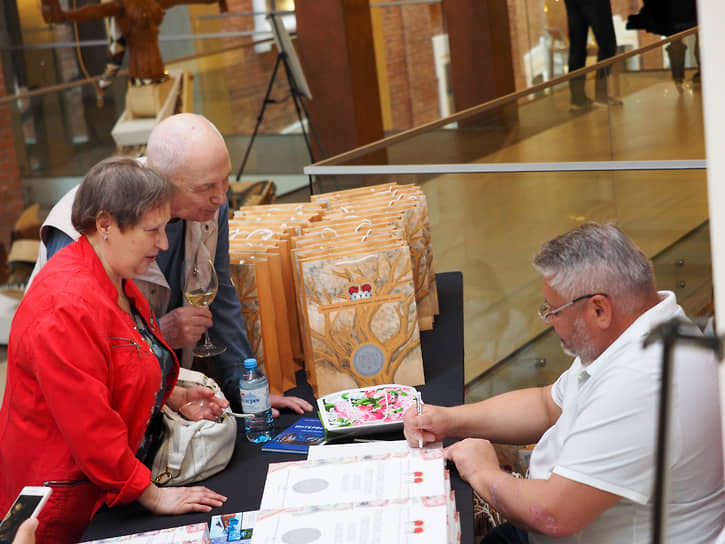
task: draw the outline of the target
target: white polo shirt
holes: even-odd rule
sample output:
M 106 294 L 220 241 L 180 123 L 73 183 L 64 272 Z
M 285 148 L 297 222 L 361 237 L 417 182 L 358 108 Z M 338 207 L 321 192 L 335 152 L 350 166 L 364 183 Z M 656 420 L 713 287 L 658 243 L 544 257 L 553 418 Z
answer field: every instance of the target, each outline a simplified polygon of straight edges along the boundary
M 528 536 L 532 543 L 634 544 L 650 542 L 655 470 L 655 453 L 662 350 L 661 341 L 643 349 L 643 340 L 653 327 L 674 317 L 686 318 L 671 292 L 663 291 L 661 302 L 642 315 L 594 361 L 585 367 L 577 356 L 569 369 L 560 376 L 552 389 L 553 400 L 562 410 L 561 416 L 539 441 L 531 456 L 529 474 L 531 479 L 548 479 L 552 473 L 621 496 L 621 500 L 581 532 L 569 538 L 555 539 L 532 533 Z M 711 351 L 680 342 L 673 351 L 674 370 L 671 418 L 670 477 L 667 544 L 713 543 L 725 523 L 725 499 L 717 363 Z

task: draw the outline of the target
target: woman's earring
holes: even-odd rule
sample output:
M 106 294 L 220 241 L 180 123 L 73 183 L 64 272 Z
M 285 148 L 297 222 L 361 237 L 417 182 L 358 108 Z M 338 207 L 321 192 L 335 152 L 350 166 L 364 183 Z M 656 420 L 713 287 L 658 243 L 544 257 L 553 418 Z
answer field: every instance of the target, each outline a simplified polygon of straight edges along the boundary
M 104 234 L 104 238 L 103 236 L 104 242 L 108 242 L 109 236 L 108 238 L 108 234 Z

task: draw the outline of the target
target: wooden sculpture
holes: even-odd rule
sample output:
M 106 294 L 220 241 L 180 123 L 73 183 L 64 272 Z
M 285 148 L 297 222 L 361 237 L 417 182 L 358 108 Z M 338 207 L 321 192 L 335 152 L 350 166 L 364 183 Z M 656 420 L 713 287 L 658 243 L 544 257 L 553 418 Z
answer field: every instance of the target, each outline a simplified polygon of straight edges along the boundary
M 228 10 L 226 0 L 112 0 L 98 4 L 86 5 L 75 9 L 63 10 L 60 6 L 58 0 L 41 0 L 43 19 L 49 23 L 72 22 L 82 22 L 109 17 L 113 17 L 125 40 L 129 50 L 129 76 L 137 83 L 157 83 L 167 78 L 159 47 L 158 37 L 159 29 L 166 9 L 177 5 L 197 3 L 219 3 L 220 11 L 224 12 Z

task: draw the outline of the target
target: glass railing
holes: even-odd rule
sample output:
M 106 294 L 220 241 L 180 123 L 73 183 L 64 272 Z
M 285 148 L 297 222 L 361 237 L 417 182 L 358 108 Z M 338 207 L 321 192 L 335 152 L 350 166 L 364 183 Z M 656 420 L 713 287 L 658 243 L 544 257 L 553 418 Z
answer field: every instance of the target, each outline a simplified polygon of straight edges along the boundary
M 691 40 L 697 29 L 692 29 L 637 50 L 622 54 L 575 72 L 440 119 L 317 163 L 318 166 L 377 164 L 422 164 L 597 161 L 610 160 L 623 161 L 669 159 L 701 159 L 705 156 L 701 97 L 698 83 L 674 84 L 669 70 L 630 70 L 629 65 L 643 65 L 645 57 L 661 54 L 674 41 Z M 607 83 L 609 95 L 621 99 L 621 104 L 571 112 L 569 82 L 579 76 L 586 76 L 585 90 L 588 96 L 595 99 L 596 72 L 600 67 L 610 71 Z M 695 75 L 697 69 L 687 69 L 688 80 Z M 417 151 L 421 148 L 428 150 L 424 155 Z
M 589 95 L 593 97 L 597 69 L 610 67 L 609 88 L 623 103 L 570 112 L 568 75 L 406 132 L 312 165 L 304 171 L 315 176 L 317 192 L 392 181 L 419 184 L 428 198 L 436 271 L 461 270 L 464 278 L 466 377 L 470 400 L 506 389 L 550 381 L 550 374 L 560 372 L 569 361 L 536 313 L 541 300 L 540 278 L 529 262 L 541 243 L 588 220 L 614 222 L 624 229 L 656 263 L 660 288 L 674 290 L 694 314 L 706 312 L 712 297 L 708 239 L 686 251 L 694 252 L 686 260 L 676 256 L 679 241 L 707 223 L 708 210 L 701 95 L 697 84 L 675 85 L 669 71 L 628 71 L 633 59 L 659 52 L 670 43 L 666 40 L 643 51 L 630 52 L 582 70 Z M 672 39 L 687 38 L 692 31 Z

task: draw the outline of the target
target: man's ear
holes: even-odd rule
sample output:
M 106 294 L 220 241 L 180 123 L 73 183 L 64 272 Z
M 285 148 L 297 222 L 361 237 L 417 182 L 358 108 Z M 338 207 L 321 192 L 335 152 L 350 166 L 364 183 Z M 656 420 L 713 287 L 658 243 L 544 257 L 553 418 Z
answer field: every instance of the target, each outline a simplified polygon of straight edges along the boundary
M 598 327 L 602 329 L 608 329 L 613 320 L 613 309 L 611 301 L 606 295 L 595 295 L 590 300 L 591 307 L 595 322 Z

